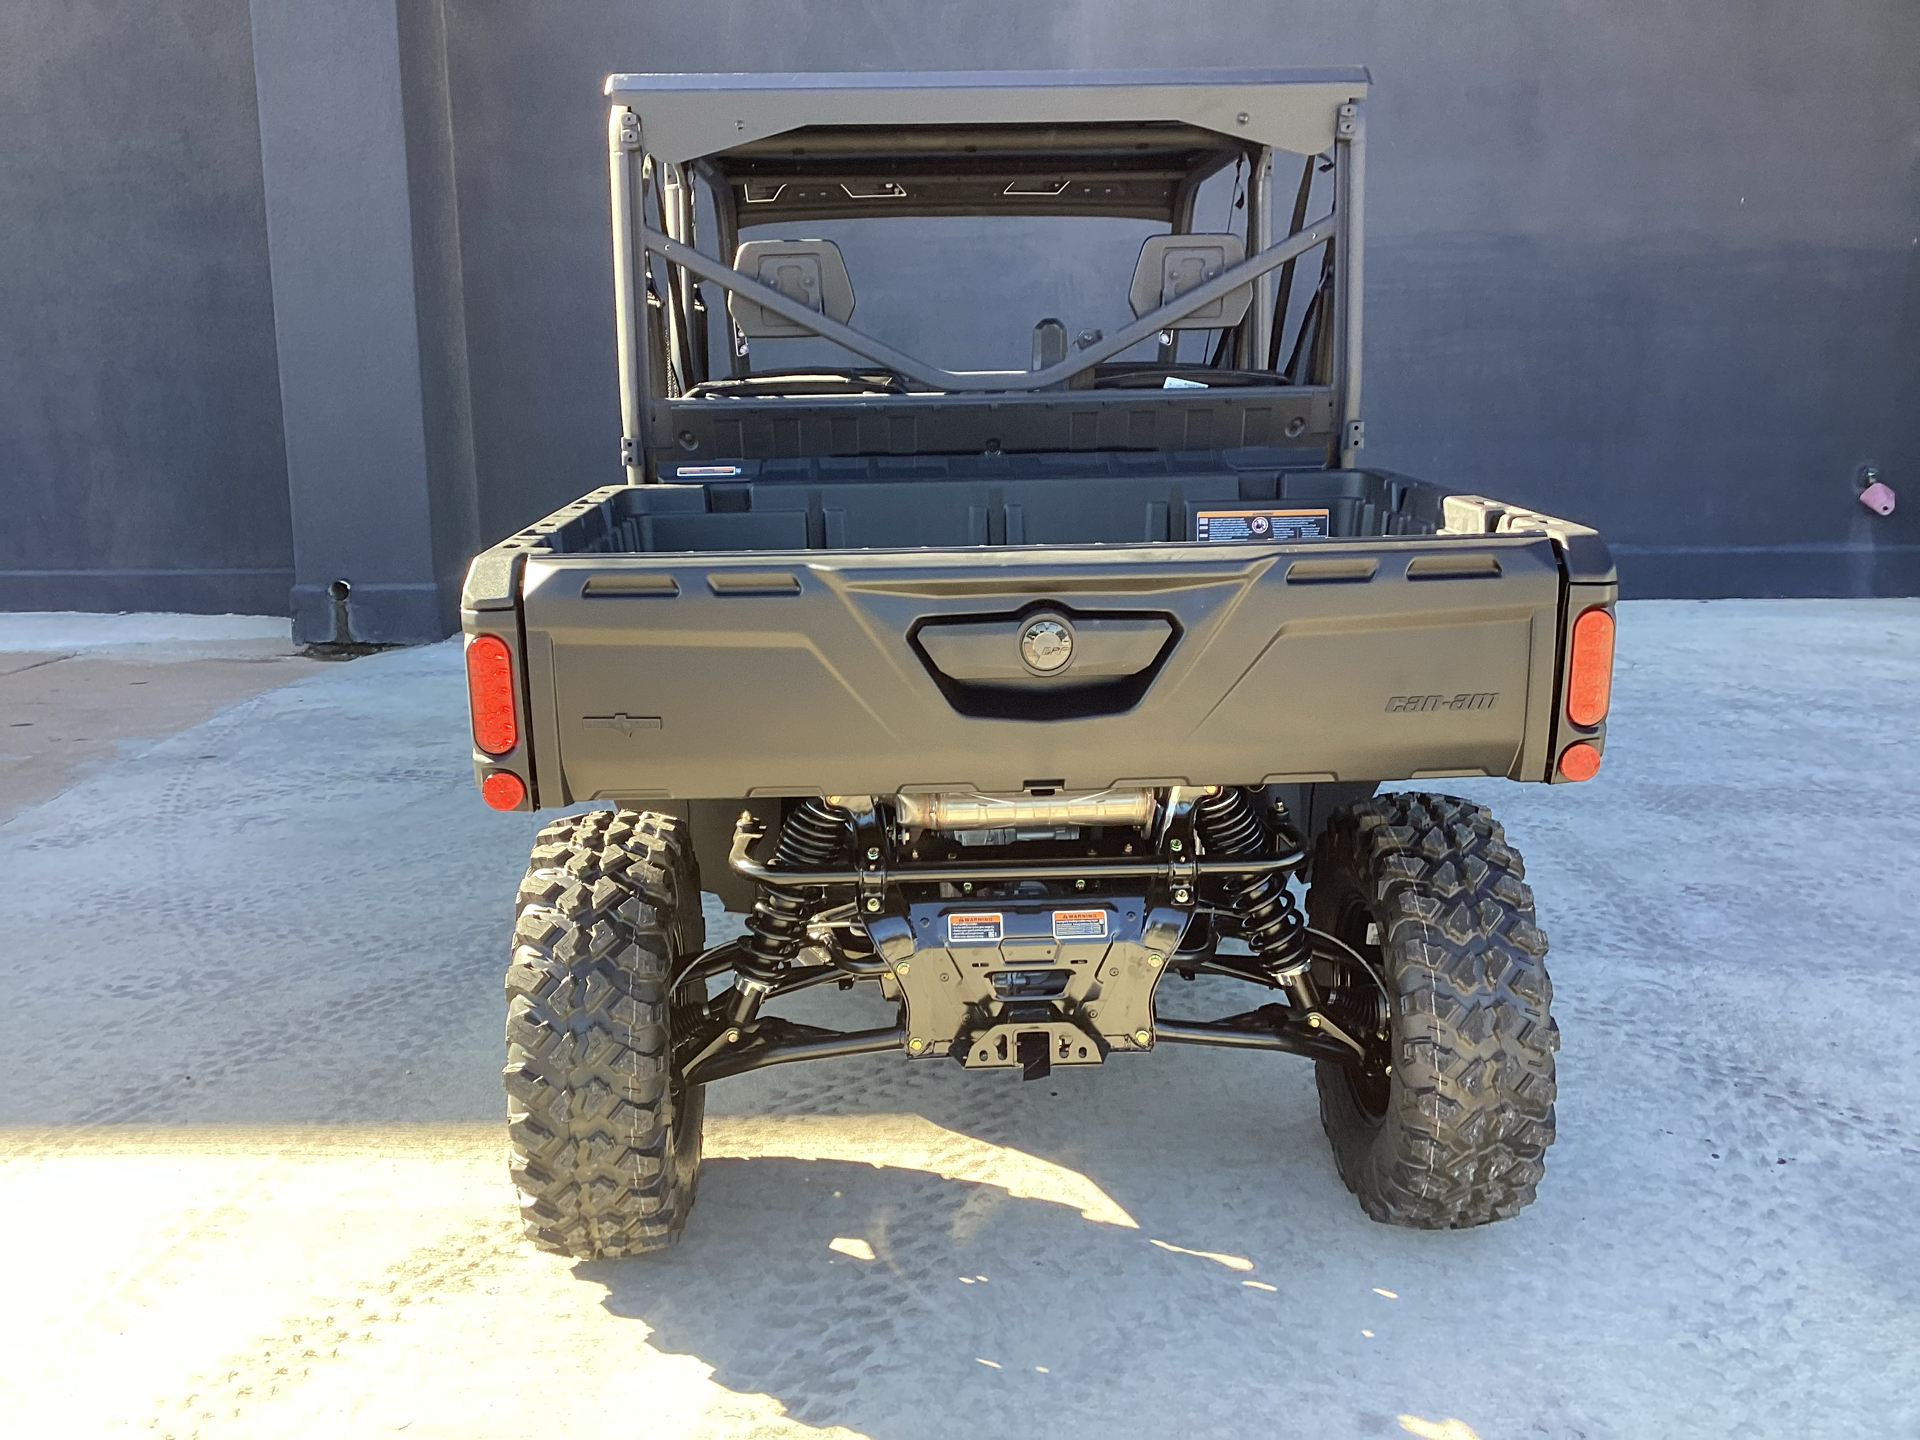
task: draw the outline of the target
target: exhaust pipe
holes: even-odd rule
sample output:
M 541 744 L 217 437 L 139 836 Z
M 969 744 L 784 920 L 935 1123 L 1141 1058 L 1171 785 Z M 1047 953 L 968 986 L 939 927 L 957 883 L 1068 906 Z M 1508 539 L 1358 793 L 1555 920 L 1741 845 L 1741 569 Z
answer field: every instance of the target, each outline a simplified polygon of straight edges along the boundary
M 1145 789 L 1118 789 L 1076 794 L 1031 795 L 1026 793 L 994 794 L 967 792 L 902 793 L 893 798 L 898 819 L 903 826 L 946 832 L 1054 827 L 1106 826 L 1144 826 L 1151 820 L 1156 805 L 1153 791 Z

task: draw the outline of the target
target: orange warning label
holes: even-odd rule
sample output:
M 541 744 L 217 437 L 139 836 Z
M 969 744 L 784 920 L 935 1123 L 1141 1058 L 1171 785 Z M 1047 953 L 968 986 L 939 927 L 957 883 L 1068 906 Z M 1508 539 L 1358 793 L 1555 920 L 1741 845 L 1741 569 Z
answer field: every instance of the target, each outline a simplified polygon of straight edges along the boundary
M 1083 909 L 1079 910 L 1058 910 L 1052 913 L 1052 933 L 1055 939 L 1105 939 L 1108 933 L 1108 912 L 1104 909 Z

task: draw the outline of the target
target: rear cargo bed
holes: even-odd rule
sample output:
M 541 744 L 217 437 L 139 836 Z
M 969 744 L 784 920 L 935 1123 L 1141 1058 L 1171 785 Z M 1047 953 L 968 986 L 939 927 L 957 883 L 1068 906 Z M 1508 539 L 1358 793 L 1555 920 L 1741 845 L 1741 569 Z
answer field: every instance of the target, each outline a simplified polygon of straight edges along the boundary
M 674 483 L 599 491 L 482 556 L 469 583 L 468 631 L 501 632 L 521 655 L 531 744 L 521 757 L 544 806 L 595 798 L 629 803 L 792 794 L 1319 782 L 1476 775 L 1547 779 L 1554 748 L 1559 640 L 1570 584 L 1611 588 L 1597 536 L 1535 515 L 1501 534 L 1502 508 L 1384 472 L 1287 471 L 1246 454 L 764 462 Z M 1324 512 L 1322 537 L 1220 544 L 1196 542 L 1203 516 L 1231 510 Z M 1047 615 L 1063 619 L 1075 638 L 1071 669 L 1043 675 L 1021 660 L 1022 630 Z M 1080 473 L 1048 476 L 1049 462 L 1070 459 Z
M 776 550 L 1162 542 L 1194 539 L 1197 516 L 1211 510 L 1272 504 L 1325 514 L 1331 537 L 1432 533 L 1442 524 L 1441 491 L 1420 481 L 1374 472 L 1284 468 L 1299 452 L 1255 450 L 1208 454 L 1138 454 L 820 459 L 680 467 L 673 484 L 618 487 L 590 499 L 578 516 L 542 537 L 565 553 Z

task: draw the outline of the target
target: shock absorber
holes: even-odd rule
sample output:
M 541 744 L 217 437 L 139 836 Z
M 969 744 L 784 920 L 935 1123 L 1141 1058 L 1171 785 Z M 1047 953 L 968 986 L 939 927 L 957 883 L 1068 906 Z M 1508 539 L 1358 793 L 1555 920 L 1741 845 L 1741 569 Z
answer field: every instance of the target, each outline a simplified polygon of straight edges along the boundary
M 819 906 L 819 887 L 761 884 L 746 923 L 749 934 L 744 953 L 735 966 L 733 1021 L 748 1023 L 777 981 L 778 974 L 794 957 L 807 937 L 807 924 Z M 826 867 L 845 857 L 851 834 L 849 815 L 817 798 L 808 798 L 790 814 L 783 825 L 775 859 L 776 866 L 804 869 Z
M 1311 1011 L 1318 1002 L 1306 970 L 1311 958 L 1306 923 L 1286 883 L 1285 872 L 1269 870 L 1227 877 L 1227 901 L 1240 920 L 1243 937 L 1298 1005 Z M 1240 788 L 1223 787 L 1199 800 L 1194 812 L 1196 827 L 1209 855 L 1221 858 L 1257 858 L 1266 852 L 1269 836 L 1252 799 Z

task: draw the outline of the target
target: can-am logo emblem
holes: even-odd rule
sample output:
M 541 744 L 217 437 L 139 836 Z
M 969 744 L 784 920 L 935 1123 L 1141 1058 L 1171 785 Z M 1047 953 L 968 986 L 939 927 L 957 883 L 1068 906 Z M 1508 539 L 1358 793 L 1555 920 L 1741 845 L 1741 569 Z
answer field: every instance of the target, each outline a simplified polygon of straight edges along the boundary
M 1497 703 L 1499 692 L 1458 693 L 1450 697 L 1442 694 L 1422 695 L 1403 695 L 1389 697 L 1385 709 L 1387 713 L 1426 713 L 1440 711 L 1460 712 L 1493 709 Z
M 1023 659 L 1031 669 L 1044 674 L 1051 674 L 1065 667 L 1071 658 L 1073 647 L 1073 633 L 1063 621 L 1042 617 L 1027 624 L 1020 634 L 1020 647 Z

